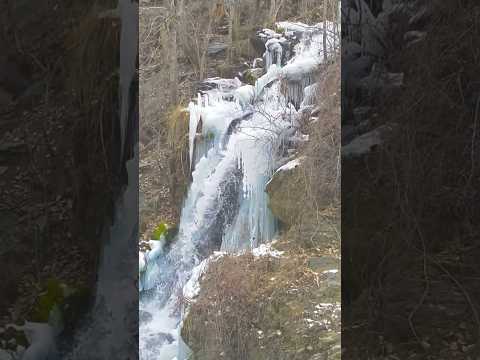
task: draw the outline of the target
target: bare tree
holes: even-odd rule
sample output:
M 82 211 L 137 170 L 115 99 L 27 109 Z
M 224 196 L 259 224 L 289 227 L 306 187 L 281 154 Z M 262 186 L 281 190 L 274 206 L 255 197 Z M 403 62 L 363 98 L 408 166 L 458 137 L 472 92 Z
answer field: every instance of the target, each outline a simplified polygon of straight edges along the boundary
M 277 19 L 278 14 L 285 2 L 285 0 L 271 0 L 270 4 L 269 17 L 271 23 L 275 23 Z
M 236 0 L 225 0 L 226 9 L 226 13 L 228 18 L 228 34 L 229 44 L 228 61 L 231 62 L 232 60 L 234 45 L 235 37 L 235 33 L 237 29 L 238 25 L 240 12 L 238 6 L 240 1 Z
M 208 46 L 213 33 L 217 3 L 215 2 L 200 3 L 190 2 L 187 5 L 185 0 L 180 0 L 178 5 L 177 28 L 177 35 L 184 54 L 197 73 L 199 79 L 205 78 L 207 65 Z M 208 14 L 200 16 L 198 14 L 203 12 Z
M 182 14 L 183 0 L 179 0 L 178 10 L 176 5 L 175 0 L 169 0 L 169 15 L 168 30 L 169 37 L 168 35 L 169 44 L 165 48 L 168 52 L 169 65 L 170 99 L 171 103 L 173 104 L 177 103 L 178 93 L 178 62 L 177 39 L 177 29 L 178 19 Z

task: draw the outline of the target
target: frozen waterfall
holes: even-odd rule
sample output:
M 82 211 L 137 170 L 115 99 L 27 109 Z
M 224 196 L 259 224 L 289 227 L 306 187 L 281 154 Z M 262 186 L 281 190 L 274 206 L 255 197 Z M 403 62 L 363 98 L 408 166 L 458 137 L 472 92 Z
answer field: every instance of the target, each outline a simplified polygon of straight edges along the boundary
M 215 78 L 204 80 L 209 89 L 203 92 L 189 104 L 190 121 L 189 140 L 190 167 L 192 171 L 192 181 L 182 211 L 177 238 L 169 249 L 164 249 L 159 242 L 148 254 L 142 254 L 140 285 L 140 358 L 144 360 L 185 360 L 188 352 L 179 334 L 184 310 L 180 302 L 184 287 L 190 278 L 214 251 L 235 252 L 256 247 L 272 239 L 276 231 L 276 221 L 270 212 L 265 186 L 275 170 L 274 165 L 286 137 L 291 135 L 299 115 L 295 107 L 303 101 L 304 88 L 312 84 L 315 71 L 323 59 L 322 36 L 323 23 L 312 26 L 283 22 L 280 26 L 287 31 L 285 36 L 266 29 L 263 33 L 266 49 L 266 65 L 265 74 L 257 80 L 255 86 L 244 85 L 237 79 L 225 79 Z M 292 41 L 292 36 L 297 37 L 293 57 L 282 67 L 283 44 Z

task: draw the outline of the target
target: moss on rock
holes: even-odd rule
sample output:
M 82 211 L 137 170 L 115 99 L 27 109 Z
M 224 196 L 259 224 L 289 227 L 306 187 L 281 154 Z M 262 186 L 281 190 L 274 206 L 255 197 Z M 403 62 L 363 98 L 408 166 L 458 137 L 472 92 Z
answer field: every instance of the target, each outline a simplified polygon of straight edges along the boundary
M 171 242 L 178 232 L 178 228 L 175 226 L 164 222 L 160 222 L 155 228 L 153 231 L 152 240 L 156 240 L 159 241 L 163 239 L 167 244 Z
M 54 322 L 66 330 L 71 330 L 74 326 L 88 310 L 92 293 L 91 289 L 85 286 L 77 287 L 68 286 L 57 279 L 52 278 L 47 280 L 44 286 L 45 289 L 38 298 L 29 316 L 29 320 L 36 322 Z
M 45 285 L 45 289 L 38 298 L 34 307 L 32 311 L 31 316 L 32 321 L 39 322 L 48 322 L 50 314 L 55 305 L 59 305 L 63 303 L 65 297 L 64 294 L 64 286 L 59 280 L 51 278 L 47 280 Z
M 248 84 L 253 85 L 256 83 L 257 79 L 263 75 L 263 69 L 259 68 L 257 69 L 248 69 L 244 71 L 243 76 L 243 81 Z

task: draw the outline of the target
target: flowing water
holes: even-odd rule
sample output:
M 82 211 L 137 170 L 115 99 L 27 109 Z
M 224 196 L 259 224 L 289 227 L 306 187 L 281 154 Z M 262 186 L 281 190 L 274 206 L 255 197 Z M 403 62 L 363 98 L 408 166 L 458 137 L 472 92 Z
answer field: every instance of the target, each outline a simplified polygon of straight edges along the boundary
M 155 245 L 149 253 L 140 255 L 140 358 L 144 360 L 185 360 L 189 351 L 179 335 L 184 310 L 180 301 L 184 294 L 184 288 L 193 273 L 198 277 L 199 267 L 205 267 L 205 260 L 216 251 L 233 252 L 254 248 L 272 239 L 276 231 L 276 221 L 270 211 L 265 186 L 271 177 L 279 160 L 284 154 L 284 146 L 289 137 L 295 133 L 299 114 L 297 108 L 304 105 L 304 89 L 313 83 L 319 66 L 323 58 L 323 47 L 322 24 L 311 26 L 283 22 L 279 25 L 286 31 L 284 36 L 266 29 L 258 35 L 264 38 L 266 45 L 264 61 L 268 70 L 253 86 L 243 84 L 237 79 L 206 79 L 203 85 L 206 89 L 189 105 L 190 121 L 189 139 L 192 180 L 182 211 L 177 238 L 170 246 L 163 246 L 163 242 L 150 242 Z M 293 48 L 293 58 L 290 54 L 288 48 Z M 329 35 L 329 46 L 334 47 Z

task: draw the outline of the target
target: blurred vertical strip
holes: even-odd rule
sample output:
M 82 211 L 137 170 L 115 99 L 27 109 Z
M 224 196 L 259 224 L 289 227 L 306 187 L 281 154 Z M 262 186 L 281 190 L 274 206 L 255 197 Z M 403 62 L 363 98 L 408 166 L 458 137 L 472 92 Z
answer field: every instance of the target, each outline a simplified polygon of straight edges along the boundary
M 350 0 L 343 2 L 342 13 L 342 331 L 343 359 L 478 359 L 480 351 L 480 275 L 478 238 L 480 233 L 480 185 L 478 120 L 480 111 L 480 25 L 480 8 L 477 1 Z
M 0 1 L 0 359 L 138 359 L 138 354 L 138 81 L 138 2 L 126 0 L 44 1 Z

